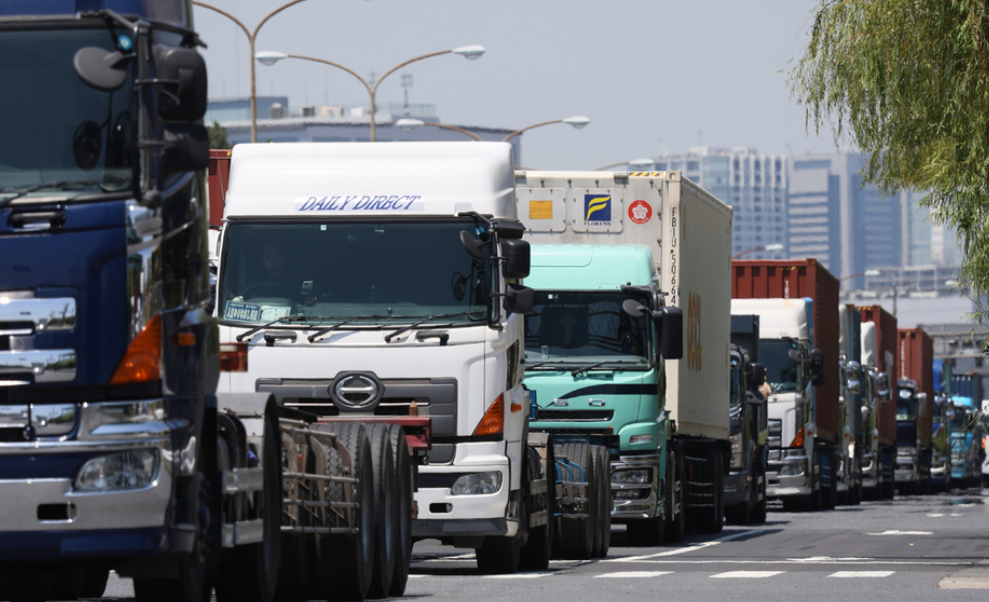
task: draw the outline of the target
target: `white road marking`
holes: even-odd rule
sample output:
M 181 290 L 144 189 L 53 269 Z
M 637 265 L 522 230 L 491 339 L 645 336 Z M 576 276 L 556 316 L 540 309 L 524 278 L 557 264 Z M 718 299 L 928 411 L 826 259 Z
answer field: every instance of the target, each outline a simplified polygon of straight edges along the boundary
M 532 573 L 522 573 L 498 575 L 490 575 L 484 576 L 484 578 L 491 579 L 534 579 L 551 575 L 549 572 L 534 572 Z
M 989 579 L 954 577 L 948 577 L 939 582 L 939 589 L 989 589 Z
M 732 571 L 713 575 L 709 578 L 766 578 L 781 574 L 784 572 L 782 571 Z
M 933 532 L 929 531 L 906 531 L 892 530 L 888 530 L 881 533 L 868 533 L 868 535 L 875 536 L 899 536 L 903 535 L 908 536 L 918 536 L 922 535 L 927 536 L 933 535 Z
M 649 578 L 672 574 L 672 571 L 626 571 L 624 572 L 618 572 L 596 575 L 595 578 Z
M 930 514 L 926 514 L 927 517 L 935 518 L 942 517 L 945 515 L 942 513 L 932 513 Z
M 636 562 L 656 558 L 667 557 L 686 553 L 717 545 L 746 535 L 763 533 L 764 530 L 757 529 L 741 531 L 731 534 L 712 541 L 695 544 L 649 555 L 609 559 L 602 560 L 605 562 Z
M 825 565 L 851 565 L 912 566 L 970 566 L 972 562 L 962 561 L 931 561 L 924 559 L 901 561 L 895 561 L 875 559 L 847 559 L 827 558 L 825 559 L 795 559 L 761 560 L 707 559 L 676 559 L 666 560 L 662 559 L 637 561 L 646 564 L 656 564 L 665 565 L 682 564 L 701 565 L 712 564 L 735 565 L 806 565 L 810 564 Z
M 828 575 L 828 577 L 839 578 L 883 578 L 894 574 L 894 571 L 839 571 Z

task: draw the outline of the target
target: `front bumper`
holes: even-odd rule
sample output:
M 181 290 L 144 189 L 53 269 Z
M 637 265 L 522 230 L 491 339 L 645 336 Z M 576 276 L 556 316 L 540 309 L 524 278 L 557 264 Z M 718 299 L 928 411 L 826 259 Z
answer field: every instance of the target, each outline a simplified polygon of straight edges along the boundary
M 419 488 L 415 495 L 419 515 L 412 525 L 412 535 L 416 538 L 503 535 L 515 535 L 519 523 L 510 514 L 510 473 L 509 460 L 504 442 L 478 442 L 474 443 L 460 443 L 455 446 L 454 461 L 448 465 L 427 465 L 419 467 Z M 452 495 L 451 489 L 458 478 L 464 475 L 485 472 L 500 472 L 502 476 L 500 490 L 491 494 L 463 495 Z
M 611 461 L 611 485 L 613 502 L 612 515 L 613 519 L 618 521 L 653 518 L 662 514 L 659 492 L 660 483 L 659 474 L 659 455 L 631 455 L 629 456 L 620 456 L 619 461 Z M 642 483 L 618 483 L 616 477 L 620 477 L 621 473 L 632 470 L 649 470 L 651 478 Z
M 724 480 L 724 503 L 731 506 L 738 505 L 746 505 L 751 497 L 751 490 L 752 486 L 749 472 L 738 471 L 740 472 L 731 472 Z
M 811 459 L 803 449 L 785 449 L 781 450 L 771 450 L 767 467 L 767 497 L 774 498 L 805 496 L 813 494 L 813 480 Z

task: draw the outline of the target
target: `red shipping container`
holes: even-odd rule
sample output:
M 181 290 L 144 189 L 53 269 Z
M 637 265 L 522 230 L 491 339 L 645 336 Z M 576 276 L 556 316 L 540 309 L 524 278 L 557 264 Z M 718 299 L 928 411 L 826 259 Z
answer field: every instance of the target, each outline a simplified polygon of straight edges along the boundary
M 932 339 L 922 328 L 898 329 L 899 343 L 899 357 L 897 378 L 914 380 L 917 384 L 919 392 L 927 393 L 926 407 L 922 410 L 918 408 L 918 433 L 924 447 L 930 447 L 932 443 L 932 423 L 934 399 L 933 374 L 933 360 L 934 352 Z
M 210 153 L 208 168 L 208 178 L 207 182 L 209 209 L 209 225 L 219 228 L 222 224 L 225 197 L 229 176 L 231 151 L 226 149 L 212 149 Z
M 880 444 L 892 447 L 896 447 L 896 406 L 897 390 L 896 386 L 899 351 L 897 324 L 897 318 L 878 305 L 859 307 L 863 322 L 872 322 L 876 325 L 879 361 L 878 370 L 889 375 L 892 401 L 879 404 L 877 424 L 880 434 Z
M 840 388 L 839 375 L 839 281 L 814 258 L 800 260 L 732 260 L 732 299 L 809 298 L 813 300 L 814 347 L 821 350 L 824 357 L 823 384 L 815 388 L 816 410 L 815 420 L 819 438 L 837 443 L 840 430 L 839 393 Z

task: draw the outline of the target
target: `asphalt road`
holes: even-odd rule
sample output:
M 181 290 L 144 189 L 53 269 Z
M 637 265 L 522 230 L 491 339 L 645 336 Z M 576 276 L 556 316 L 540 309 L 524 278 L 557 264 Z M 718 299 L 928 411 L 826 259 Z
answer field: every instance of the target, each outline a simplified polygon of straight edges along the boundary
M 757 600 L 761 602 L 834 601 L 838 599 L 916 601 L 989 599 L 989 490 L 976 489 L 937 495 L 899 497 L 891 502 L 870 502 L 826 512 L 790 513 L 773 506 L 765 525 L 726 528 L 721 534 L 705 536 L 689 535 L 679 544 L 653 548 L 626 547 L 623 526 L 614 527 L 609 557 L 593 561 L 552 561 L 549 572 L 488 576 L 478 574 L 472 550 L 459 550 L 426 540 L 416 545 L 407 599 L 566 602 L 581 600 L 602 602 L 618 598 L 703 601 Z M 127 599 L 132 593 L 129 582 L 112 576 L 107 596 Z

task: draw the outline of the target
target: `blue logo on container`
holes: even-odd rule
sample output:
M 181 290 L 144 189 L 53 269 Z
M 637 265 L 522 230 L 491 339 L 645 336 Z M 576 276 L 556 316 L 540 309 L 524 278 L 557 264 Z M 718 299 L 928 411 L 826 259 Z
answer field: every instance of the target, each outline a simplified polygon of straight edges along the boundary
M 612 212 L 611 195 L 585 194 L 584 219 L 585 223 L 594 224 L 610 224 L 612 217 Z

